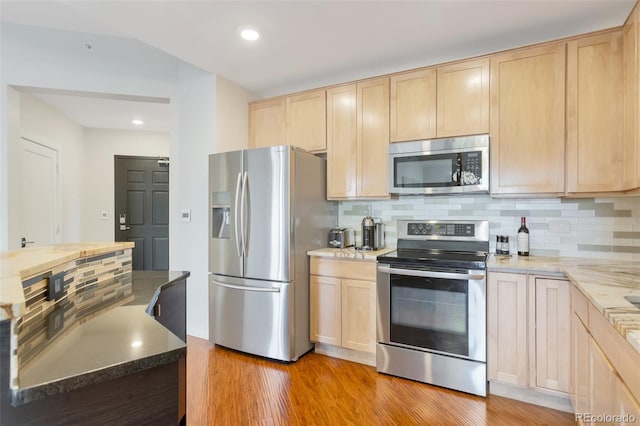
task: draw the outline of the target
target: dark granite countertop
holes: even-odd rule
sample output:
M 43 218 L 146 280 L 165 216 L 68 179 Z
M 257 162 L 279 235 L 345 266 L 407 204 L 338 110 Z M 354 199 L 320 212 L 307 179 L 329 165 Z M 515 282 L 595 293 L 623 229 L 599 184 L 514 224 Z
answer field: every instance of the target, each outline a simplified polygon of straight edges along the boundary
M 127 305 L 115 305 L 76 321 L 54 336 L 49 343 L 26 363 L 16 370 L 12 364 L 11 404 L 16 406 L 57 394 L 81 388 L 87 385 L 105 382 L 143 370 L 173 362 L 186 356 L 186 344 L 148 314 L 161 291 L 176 284 L 189 276 L 189 272 L 156 271 L 151 275 L 134 273 L 130 282 L 135 298 L 129 295 Z

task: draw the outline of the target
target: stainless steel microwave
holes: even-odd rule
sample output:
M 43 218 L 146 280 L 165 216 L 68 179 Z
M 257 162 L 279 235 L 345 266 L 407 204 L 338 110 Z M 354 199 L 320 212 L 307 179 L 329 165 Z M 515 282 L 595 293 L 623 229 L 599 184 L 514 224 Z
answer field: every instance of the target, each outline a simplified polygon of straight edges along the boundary
M 395 143 L 389 144 L 389 192 L 393 194 L 447 194 L 470 193 L 488 193 L 489 187 L 489 134 L 459 137 Z

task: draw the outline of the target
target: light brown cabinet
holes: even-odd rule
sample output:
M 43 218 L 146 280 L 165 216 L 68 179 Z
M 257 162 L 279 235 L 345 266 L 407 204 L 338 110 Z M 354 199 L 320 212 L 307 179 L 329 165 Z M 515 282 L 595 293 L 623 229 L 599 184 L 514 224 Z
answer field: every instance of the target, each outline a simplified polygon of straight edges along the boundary
M 529 379 L 528 375 L 527 290 L 527 274 L 517 274 L 492 272 L 488 274 L 487 287 L 487 323 L 488 344 L 487 348 L 488 356 L 488 377 L 490 381 L 494 380 L 504 383 L 523 386 L 527 386 Z
M 622 191 L 624 182 L 623 96 L 622 31 L 616 31 L 589 37 L 584 37 L 570 41 L 567 47 L 567 139 L 566 144 L 567 192 L 572 193 Z
M 489 380 L 508 384 L 568 393 L 570 378 L 570 289 L 568 281 L 523 274 L 492 272 L 488 274 L 487 290 L 488 305 L 488 372 Z
M 534 285 L 535 303 L 535 329 L 535 387 L 568 393 L 570 385 L 570 367 L 571 363 L 570 354 L 571 343 L 570 338 L 571 319 L 570 302 L 570 283 L 566 280 L 546 278 L 531 276 L 529 286 Z
M 380 78 L 332 88 L 327 90 L 327 198 L 332 199 L 367 198 L 389 198 L 387 184 L 388 173 L 389 113 L 389 78 Z
M 369 353 L 375 353 L 376 343 L 376 262 L 340 260 L 312 257 L 310 263 L 310 333 L 312 341 L 318 342 Z
M 491 57 L 491 115 L 490 119 L 491 149 L 491 193 L 495 195 L 516 194 L 564 194 L 565 108 L 565 43 L 557 43 L 538 47 L 522 49 Z
M 286 102 L 285 98 L 278 98 L 249 104 L 249 148 L 255 148 L 280 145 L 285 143 L 286 137 Z
M 391 97 L 390 104 L 391 114 L 390 141 L 395 142 L 487 133 L 489 129 L 489 58 L 459 62 L 435 68 L 430 68 L 391 76 Z
M 430 139 L 436 137 L 436 95 L 436 68 L 428 69 L 394 75 L 390 77 L 390 142 Z
M 287 144 L 298 146 L 312 152 L 326 151 L 326 91 L 321 89 L 286 97 L 287 136 Z
M 460 62 L 437 68 L 437 137 L 445 137 L 489 133 L 489 58 Z
M 637 5 L 630 15 L 622 30 L 623 56 L 623 70 L 624 126 L 623 130 L 624 148 L 624 190 L 630 190 L 640 187 L 640 120 L 637 116 L 640 112 L 640 94 L 639 90 L 640 78 L 640 56 L 638 50 L 640 46 L 640 34 L 639 13 L 640 9 Z
M 289 144 L 314 152 L 326 151 L 326 92 L 323 88 L 284 97 L 254 102 L 249 105 L 249 147 L 253 148 Z
M 640 382 L 638 378 L 637 366 L 640 356 L 597 309 L 587 299 L 580 290 L 572 286 L 571 290 L 572 334 L 572 375 L 571 398 L 576 415 L 581 424 L 595 424 L 595 416 L 620 416 L 614 420 L 616 424 L 632 423 L 640 418 L 640 406 L 635 395 L 640 395 Z

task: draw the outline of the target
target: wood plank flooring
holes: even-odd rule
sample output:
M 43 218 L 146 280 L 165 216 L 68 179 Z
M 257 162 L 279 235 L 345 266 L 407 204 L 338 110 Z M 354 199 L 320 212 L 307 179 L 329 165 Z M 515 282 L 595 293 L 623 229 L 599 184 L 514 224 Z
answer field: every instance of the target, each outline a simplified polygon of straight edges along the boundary
M 505 425 L 546 424 L 550 425 L 575 424 L 573 415 L 493 395 L 483 398 L 377 373 L 375 368 L 310 352 L 294 363 L 279 363 L 211 345 L 208 341 L 188 336 L 187 363 L 187 424 L 192 425 L 456 425 Z

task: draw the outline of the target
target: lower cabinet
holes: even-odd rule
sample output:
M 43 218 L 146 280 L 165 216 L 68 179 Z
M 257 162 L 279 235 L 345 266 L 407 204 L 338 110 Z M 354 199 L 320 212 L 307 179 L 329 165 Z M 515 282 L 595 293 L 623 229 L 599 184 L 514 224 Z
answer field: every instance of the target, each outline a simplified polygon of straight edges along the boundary
M 640 358 L 637 354 L 608 322 L 599 311 L 592 307 L 586 297 L 576 288 L 571 286 L 572 338 L 572 371 L 571 398 L 577 421 L 581 424 L 588 425 L 607 423 L 620 424 L 633 424 L 640 420 L 640 405 L 632 392 L 622 378 L 621 374 L 614 364 L 623 370 L 629 366 L 630 378 L 638 394 L 637 377 L 637 364 Z
M 312 341 L 375 354 L 376 344 L 376 261 L 338 260 L 312 257 L 310 271 L 310 332 Z
M 570 284 L 566 280 L 525 274 L 490 272 L 487 280 L 488 320 L 488 375 L 489 381 L 528 388 L 533 388 L 568 394 L 570 379 Z

